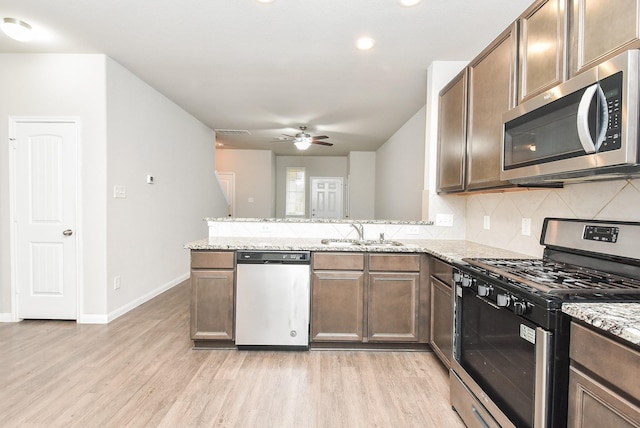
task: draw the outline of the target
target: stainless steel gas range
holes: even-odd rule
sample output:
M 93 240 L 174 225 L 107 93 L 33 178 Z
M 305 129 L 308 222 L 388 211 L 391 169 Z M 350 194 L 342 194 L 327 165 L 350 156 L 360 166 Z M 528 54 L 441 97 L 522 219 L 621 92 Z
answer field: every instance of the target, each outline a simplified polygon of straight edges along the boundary
M 568 361 L 570 317 L 561 312 L 562 302 L 619 302 L 640 301 L 640 223 L 547 218 L 544 222 L 540 243 L 545 247 L 542 259 L 465 259 L 454 271 L 455 293 L 455 332 L 451 395 L 452 404 L 468 426 L 566 427 L 567 409 Z

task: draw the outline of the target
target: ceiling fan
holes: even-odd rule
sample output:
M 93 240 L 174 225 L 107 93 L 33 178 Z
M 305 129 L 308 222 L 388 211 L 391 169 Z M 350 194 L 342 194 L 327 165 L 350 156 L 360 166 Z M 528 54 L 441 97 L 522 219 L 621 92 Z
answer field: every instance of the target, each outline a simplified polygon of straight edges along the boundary
M 325 135 L 316 136 L 312 136 L 306 132 L 306 126 L 299 126 L 301 131 L 294 136 L 286 134 L 281 134 L 293 140 L 295 146 L 300 150 L 307 150 L 312 144 L 328 146 L 333 146 L 333 144 L 325 141 L 319 141 L 330 137 Z

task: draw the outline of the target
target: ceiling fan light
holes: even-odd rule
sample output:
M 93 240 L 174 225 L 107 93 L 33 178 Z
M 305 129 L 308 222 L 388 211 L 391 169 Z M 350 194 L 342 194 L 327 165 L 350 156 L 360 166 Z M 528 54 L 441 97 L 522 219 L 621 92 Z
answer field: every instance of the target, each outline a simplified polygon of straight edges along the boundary
M 361 37 L 356 41 L 356 45 L 358 49 L 363 50 L 367 50 L 371 49 L 375 45 L 375 41 L 373 38 L 369 37 Z
M 416 5 L 422 1 L 420 0 L 398 0 L 398 3 L 403 6 L 406 7 L 411 7 Z
M 32 27 L 28 23 L 12 18 L 4 18 L 0 26 L 3 32 L 8 36 L 16 41 L 25 42 L 32 40 L 33 36 L 32 31 Z
M 311 139 L 309 138 L 303 138 L 301 139 L 296 139 L 295 143 L 294 144 L 298 150 L 307 150 L 311 145 Z

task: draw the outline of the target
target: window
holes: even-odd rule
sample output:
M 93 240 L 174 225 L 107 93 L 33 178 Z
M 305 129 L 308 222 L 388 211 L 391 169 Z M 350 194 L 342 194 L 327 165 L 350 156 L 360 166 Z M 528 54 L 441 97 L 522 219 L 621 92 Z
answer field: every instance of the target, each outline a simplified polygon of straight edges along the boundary
M 305 168 L 299 167 L 288 167 L 286 170 L 286 207 L 285 216 L 305 216 Z

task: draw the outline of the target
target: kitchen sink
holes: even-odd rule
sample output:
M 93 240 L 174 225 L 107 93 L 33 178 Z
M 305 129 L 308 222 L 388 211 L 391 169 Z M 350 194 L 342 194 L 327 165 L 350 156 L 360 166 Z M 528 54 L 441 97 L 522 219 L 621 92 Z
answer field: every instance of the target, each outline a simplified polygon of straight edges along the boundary
M 325 245 L 336 246 L 366 246 L 370 247 L 374 246 L 379 247 L 396 247 L 405 245 L 400 242 L 396 241 L 382 240 L 368 240 L 346 239 L 334 238 L 336 239 L 322 239 L 321 243 Z

